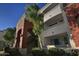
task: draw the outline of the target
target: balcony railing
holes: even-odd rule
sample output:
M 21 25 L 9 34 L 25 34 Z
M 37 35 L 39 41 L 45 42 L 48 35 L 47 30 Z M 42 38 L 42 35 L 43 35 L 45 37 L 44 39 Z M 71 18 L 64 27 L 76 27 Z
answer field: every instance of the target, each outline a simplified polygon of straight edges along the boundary
M 67 28 L 64 23 L 60 23 L 62 24 L 58 24 L 54 26 L 52 26 L 48 28 L 47 27 L 45 31 L 44 29 L 44 35 L 45 37 L 55 35 L 60 33 L 64 33 L 64 32 L 68 31 Z

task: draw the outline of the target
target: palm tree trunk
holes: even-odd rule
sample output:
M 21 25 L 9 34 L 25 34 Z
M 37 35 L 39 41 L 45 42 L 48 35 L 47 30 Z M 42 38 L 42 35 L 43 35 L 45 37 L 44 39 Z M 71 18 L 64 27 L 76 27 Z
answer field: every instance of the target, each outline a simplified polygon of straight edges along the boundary
M 41 40 L 40 35 L 38 35 L 39 45 L 42 50 L 42 44 Z

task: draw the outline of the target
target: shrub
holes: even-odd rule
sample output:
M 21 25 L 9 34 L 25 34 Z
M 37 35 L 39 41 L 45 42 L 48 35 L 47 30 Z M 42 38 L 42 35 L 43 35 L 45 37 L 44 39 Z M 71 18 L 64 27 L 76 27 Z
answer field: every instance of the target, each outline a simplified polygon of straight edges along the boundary
M 35 56 L 78 56 L 79 52 L 79 50 L 74 49 L 74 50 L 69 49 L 67 50 L 59 48 L 51 48 L 48 50 L 36 48 L 35 48 L 33 49 L 32 50 L 32 55 Z
M 46 54 L 45 50 L 37 48 L 33 48 L 35 49 L 32 49 L 32 55 L 35 56 L 45 56 Z
M 21 55 L 18 49 L 16 48 L 12 48 L 6 47 L 5 49 L 5 53 L 9 53 L 9 56 L 21 56 Z
M 74 49 L 72 50 L 71 51 L 71 55 L 74 56 L 78 56 L 79 50 L 75 49 Z
M 61 56 L 66 55 L 64 50 L 62 49 L 54 48 L 52 48 L 48 50 L 50 56 Z
M 79 50 L 73 49 L 75 50 L 68 49 L 68 50 L 57 48 L 52 48 L 48 50 L 49 54 L 47 55 L 54 56 L 78 56 L 78 55 L 79 51 L 78 53 Z

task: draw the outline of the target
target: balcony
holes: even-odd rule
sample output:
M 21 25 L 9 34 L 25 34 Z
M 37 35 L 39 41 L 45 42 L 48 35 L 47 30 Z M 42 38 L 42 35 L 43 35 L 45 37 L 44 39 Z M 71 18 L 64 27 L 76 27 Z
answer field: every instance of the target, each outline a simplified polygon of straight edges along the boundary
M 44 18 L 44 22 L 45 22 L 51 18 L 57 15 L 62 13 L 61 9 L 60 4 L 58 4 L 50 10 L 46 13 L 45 12 Z
M 44 37 L 47 37 L 55 35 L 62 33 L 69 31 L 68 30 L 67 26 L 63 23 L 59 24 L 57 24 L 57 25 L 53 27 L 54 26 L 49 27 L 48 29 L 44 31 Z

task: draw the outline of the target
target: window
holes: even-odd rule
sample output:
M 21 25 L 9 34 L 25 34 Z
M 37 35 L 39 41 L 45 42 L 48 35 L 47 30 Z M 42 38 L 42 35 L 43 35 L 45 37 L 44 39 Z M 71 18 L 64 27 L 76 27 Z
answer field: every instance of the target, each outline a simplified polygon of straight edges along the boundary
M 57 23 L 57 22 L 55 23 L 48 25 L 51 26 L 58 24 Z
M 49 26 L 53 26 L 63 22 L 63 20 L 58 20 L 60 21 L 56 21 L 56 22 L 49 25 Z
M 60 45 L 59 39 L 54 39 L 54 44 L 56 45 Z
M 61 22 L 63 22 L 63 20 L 58 21 Z

